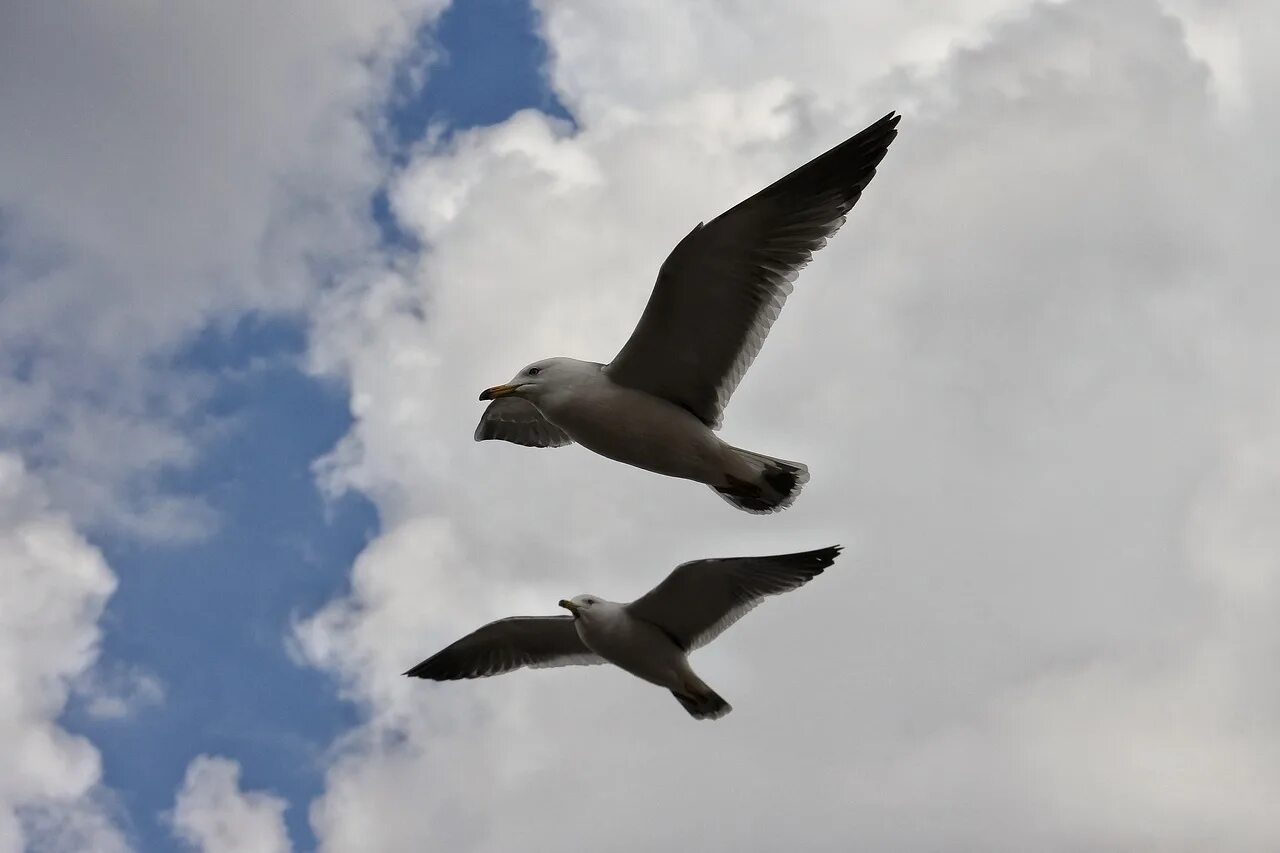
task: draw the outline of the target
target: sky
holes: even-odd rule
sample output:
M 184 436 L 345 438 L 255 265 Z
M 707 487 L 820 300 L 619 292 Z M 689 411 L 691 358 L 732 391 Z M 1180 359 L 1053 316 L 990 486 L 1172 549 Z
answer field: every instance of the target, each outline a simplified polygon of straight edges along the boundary
M 804 850 L 1271 850 L 1280 847 L 1280 628 L 1280 462 L 1277 258 L 1280 19 L 1266 0 L 974 0 L 938 5 L 658 0 L 642 3 L 403 0 L 187 3 L 0 4 L 0 658 L 9 676 L 0 692 L 0 851 L 200 851 L 609 849 Z M 634 325 L 662 259 L 684 233 L 893 109 L 903 114 L 899 137 L 846 225 L 808 268 L 724 417 L 726 441 L 809 464 L 813 479 L 792 509 L 773 517 L 738 514 L 703 488 L 616 465 L 576 447 L 540 451 L 472 439 L 480 391 L 545 355 L 608 361 Z M 553 612 L 558 599 L 586 592 L 626 601 L 687 559 L 803 550 L 844 543 L 841 561 L 806 589 L 767 603 L 694 658 L 698 671 L 736 710 L 716 723 L 694 723 L 669 697 L 618 671 L 573 667 L 442 686 L 403 679 L 402 670 L 493 617 Z

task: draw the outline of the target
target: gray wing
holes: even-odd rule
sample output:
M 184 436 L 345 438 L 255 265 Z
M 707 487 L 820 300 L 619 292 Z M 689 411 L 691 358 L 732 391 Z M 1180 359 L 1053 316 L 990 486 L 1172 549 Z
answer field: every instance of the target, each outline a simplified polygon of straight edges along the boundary
M 604 660 L 593 653 L 583 644 L 574 626 L 572 616 L 553 616 L 549 617 L 513 617 L 492 622 L 459 640 L 405 672 L 409 676 L 440 681 L 483 677 L 506 673 L 526 666 L 535 668 L 572 665 L 602 664 Z
M 531 402 L 517 397 L 503 397 L 493 401 L 485 410 L 474 433 L 474 440 L 481 441 L 497 439 L 532 447 L 558 447 L 572 443 L 572 438 L 548 421 Z
M 660 628 L 682 649 L 689 651 L 707 644 L 767 597 L 796 589 L 821 573 L 833 563 L 840 551 L 839 545 L 813 551 L 773 556 L 699 560 L 681 564 L 655 588 L 626 606 L 631 614 Z
M 652 295 L 632 336 L 605 371 L 615 382 L 659 396 L 686 408 L 713 429 L 719 426 L 723 409 L 756 355 L 791 291 L 794 278 L 841 225 L 873 176 L 895 135 L 900 116 L 891 114 L 706 224 L 700 224 L 679 243 L 662 265 Z

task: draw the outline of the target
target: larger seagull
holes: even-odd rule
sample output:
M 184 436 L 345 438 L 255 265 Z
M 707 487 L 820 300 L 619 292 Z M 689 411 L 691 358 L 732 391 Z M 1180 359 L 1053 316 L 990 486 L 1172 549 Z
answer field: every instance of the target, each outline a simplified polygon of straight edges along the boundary
M 682 564 L 655 588 L 633 602 L 621 604 L 588 594 L 559 602 L 572 616 L 512 617 L 489 623 L 408 670 L 404 675 L 437 681 L 493 676 L 521 668 L 611 663 L 644 680 L 669 690 L 695 719 L 720 718 L 733 708 L 692 671 L 687 653 L 707 644 L 767 597 L 789 591 L 808 582 L 833 563 L 841 548 L 835 546 L 813 551 L 773 556 L 698 560 Z
M 559 356 L 525 366 L 509 383 L 484 390 L 479 400 L 492 400 L 475 431 L 476 441 L 499 439 L 533 447 L 556 447 L 576 442 L 603 456 L 658 473 L 705 483 L 740 510 L 767 514 L 791 505 L 810 476 L 805 465 L 730 446 L 715 435 L 727 402 L 756 355 L 790 292 L 797 274 L 845 221 L 895 137 L 900 116 L 891 114 L 687 235 L 664 261 L 648 303 L 628 342 L 608 366 Z

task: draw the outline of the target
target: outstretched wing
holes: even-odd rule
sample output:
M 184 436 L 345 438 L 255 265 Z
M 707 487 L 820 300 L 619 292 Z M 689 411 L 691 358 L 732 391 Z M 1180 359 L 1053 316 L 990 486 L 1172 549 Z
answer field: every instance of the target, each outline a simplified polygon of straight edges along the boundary
M 771 556 L 698 560 L 681 564 L 655 588 L 626 606 L 631 614 L 660 628 L 687 652 L 707 644 L 767 597 L 796 589 L 818 575 L 836 559 L 840 545 L 808 552 Z
M 486 408 L 474 433 L 475 441 L 502 440 L 530 447 L 558 447 L 572 443 L 572 438 L 548 421 L 533 404 L 519 397 L 502 397 L 495 400 Z
M 570 616 L 512 617 L 490 623 L 459 640 L 405 672 L 409 676 L 440 681 L 484 677 L 506 673 L 524 667 L 545 667 L 598 664 L 605 662 L 582 643 Z
M 796 275 L 841 226 L 893 141 L 900 116 L 891 114 L 687 235 L 665 260 L 646 308 L 630 338 L 606 370 L 612 381 L 659 396 L 687 409 L 713 429 L 719 426 L 724 407 L 757 353 L 790 292 Z

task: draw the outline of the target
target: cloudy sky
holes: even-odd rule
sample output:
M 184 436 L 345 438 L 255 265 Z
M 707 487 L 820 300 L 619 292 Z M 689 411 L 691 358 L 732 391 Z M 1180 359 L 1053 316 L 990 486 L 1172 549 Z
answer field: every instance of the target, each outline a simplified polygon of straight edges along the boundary
M 1280 846 L 1280 527 L 1280 290 L 1273 224 L 1280 219 L 1280 19 L 1269 0 L 965 0 L 947 5 L 658 0 L 640 3 L 409 0 L 169 2 L 0 3 L 0 664 L 0 851 L 599 850 L 1273 850 Z M 612 464 L 576 447 L 546 452 L 471 440 L 479 392 L 535 358 L 562 353 L 607 362 L 629 333 L 664 255 L 686 231 L 893 109 L 904 113 L 900 136 L 846 227 L 811 265 L 726 415 L 726 440 L 810 464 L 814 478 L 792 510 L 765 518 L 736 513 L 703 488 Z M 718 723 L 693 723 L 669 697 L 619 672 L 569 668 L 438 687 L 397 674 L 479 623 L 587 591 L 625 600 L 686 559 L 807 549 L 841 542 L 846 555 L 814 585 L 761 608 L 696 658 L 700 672 L 737 710 Z

